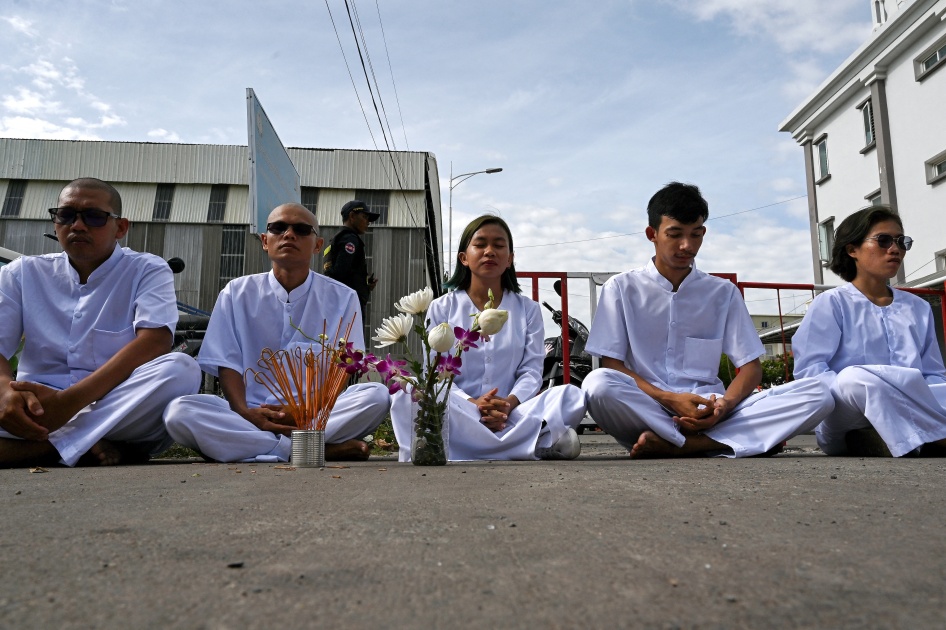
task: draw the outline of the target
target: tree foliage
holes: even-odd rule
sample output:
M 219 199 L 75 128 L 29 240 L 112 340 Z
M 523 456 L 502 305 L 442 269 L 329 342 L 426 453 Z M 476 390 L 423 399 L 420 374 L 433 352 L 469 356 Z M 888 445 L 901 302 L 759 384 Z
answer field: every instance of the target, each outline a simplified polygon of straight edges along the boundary
M 792 355 L 786 354 L 770 359 L 761 361 L 763 373 L 761 385 L 764 389 L 783 384 L 791 380 L 794 364 Z M 737 370 L 726 354 L 721 354 L 718 376 L 727 388 L 735 377 Z M 786 372 L 789 377 L 786 379 Z

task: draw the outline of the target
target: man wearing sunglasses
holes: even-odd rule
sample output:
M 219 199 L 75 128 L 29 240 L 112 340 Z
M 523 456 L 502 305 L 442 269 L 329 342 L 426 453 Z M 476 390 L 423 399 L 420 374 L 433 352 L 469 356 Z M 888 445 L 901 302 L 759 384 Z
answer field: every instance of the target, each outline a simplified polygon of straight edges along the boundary
M 361 238 L 367 231 L 370 225 L 380 217 L 379 213 L 370 212 L 364 201 L 354 200 L 346 203 L 342 208 L 343 227 L 335 236 L 325 251 L 324 272 L 330 277 L 354 289 L 358 295 L 362 314 L 365 315 L 368 300 L 378 281 L 374 274 L 369 275 L 367 267 L 365 245 Z
M 218 461 L 288 461 L 291 453 L 291 433 L 296 423 L 267 388 L 252 378 L 243 379 L 249 368 L 258 369 L 262 350 L 307 349 L 324 328 L 332 338 L 341 320 L 343 328 L 354 318 L 349 340 L 358 350 L 365 347 L 358 297 L 353 290 L 310 269 L 312 258 L 323 246 L 315 216 L 303 206 L 293 203 L 279 206 L 269 215 L 266 233 L 259 236 L 272 265 L 271 272 L 246 276 L 231 281 L 219 294 L 197 359 L 205 372 L 218 377 L 226 400 L 210 395 L 185 396 L 171 403 L 165 412 L 166 427 L 176 441 Z M 348 388 L 338 399 L 326 424 L 326 458 L 336 460 L 363 460 L 369 457 L 369 448 L 361 438 L 374 431 L 389 411 L 390 399 L 387 388 L 379 383 L 363 383 Z
M 109 464 L 145 459 L 172 443 L 160 418 L 165 405 L 176 397 L 197 391 L 200 373 L 195 362 L 183 353 L 168 354 L 178 316 L 171 271 L 163 259 L 120 247 L 118 241 L 129 231 L 129 221 L 121 216 L 121 199 L 114 187 L 100 180 L 84 177 L 67 184 L 50 213 L 63 253 L 21 257 L 0 270 L 0 413 L 0 465 L 6 466 L 61 462 L 72 467 L 78 463 Z M 21 339 L 26 338 L 14 382 L 9 362 Z

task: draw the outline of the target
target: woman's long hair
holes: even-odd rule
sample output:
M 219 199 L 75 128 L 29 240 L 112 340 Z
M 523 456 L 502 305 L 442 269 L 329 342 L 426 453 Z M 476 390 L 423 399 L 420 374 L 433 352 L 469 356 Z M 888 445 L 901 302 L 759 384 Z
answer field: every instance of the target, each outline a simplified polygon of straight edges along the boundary
M 470 287 L 472 275 L 468 267 L 462 264 L 460 260 L 460 253 L 465 251 L 469 246 L 475 233 L 485 225 L 494 224 L 500 226 L 506 233 L 508 240 L 510 254 L 514 254 L 513 238 L 510 230 L 506 222 L 498 216 L 487 214 L 476 218 L 466 226 L 461 236 L 455 262 L 455 268 L 452 276 L 444 285 L 446 289 L 451 290 L 461 289 L 466 290 Z M 513 293 L 522 293 L 516 275 L 514 264 L 510 264 L 509 268 L 504 271 L 501 278 L 502 288 Z

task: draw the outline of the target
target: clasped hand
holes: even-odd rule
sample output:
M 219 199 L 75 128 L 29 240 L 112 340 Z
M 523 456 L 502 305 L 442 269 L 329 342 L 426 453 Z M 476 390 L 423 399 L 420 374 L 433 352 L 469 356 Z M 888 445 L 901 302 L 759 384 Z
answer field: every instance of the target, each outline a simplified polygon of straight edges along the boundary
M 733 405 L 731 401 L 723 396 L 711 395 L 708 399 L 694 394 L 673 394 L 669 401 L 669 407 L 674 413 L 673 418 L 679 427 L 681 432 L 685 434 L 695 434 L 708 430 L 728 416 L 732 409 Z
M 241 416 L 262 430 L 291 437 L 292 431 L 296 429 L 296 424 L 294 418 L 289 414 L 283 411 L 283 405 L 268 404 L 264 404 L 259 407 L 242 410 L 238 412 Z
M 0 426 L 13 435 L 29 440 L 42 441 L 48 439 L 49 433 L 62 427 L 82 409 L 73 402 L 67 390 L 58 390 L 38 383 L 11 381 L 0 395 Z
M 494 432 L 498 432 L 504 430 L 508 419 L 508 415 L 514 407 L 513 402 L 509 399 L 498 395 L 498 388 L 493 389 L 477 398 L 468 399 L 476 405 L 481 415 L 480 422 L 484 424 L 488 429 Z

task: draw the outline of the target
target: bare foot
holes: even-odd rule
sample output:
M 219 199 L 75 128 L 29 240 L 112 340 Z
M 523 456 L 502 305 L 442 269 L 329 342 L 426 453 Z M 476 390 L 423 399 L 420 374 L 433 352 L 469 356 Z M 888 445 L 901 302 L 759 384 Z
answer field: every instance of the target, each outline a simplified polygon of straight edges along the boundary
M 326 460 L 333 461 L 364 461 L 369 459 L 370 453 L 370 449 L 366 442 L 356 439 L 352 439 L 336 444 L 326 444 Z
M 91 447 L 89 451 L 80 458 L 78 464 L 82 466 L 111 466 L 121 464 L 135 464 L 144 463 L 149 460 L 149 454 L 134 444 L 123 442 L 115 442 L 103 439 Z
M 630 452 L 630 457 L 636 459 L 649 458 L 670 457 L 680 454 L 681 449 L 668 442 L 660 437 L 652 431 L 645 431 L 640 435 L 638 440 Z
M 686 457 L 697 456 L 712 451 L 723 451 L 730 448 L 720 443 L 715 441 L 703 434 L 686 436 L 685 442 L 682 447 L 678 447 L 660 437 L 652 431 L 644 431 L 630 452 L 631 457 L 636 459 L 643 458 Z
M 116 465 L 122 462 L 122 452 L 115 444 L 107 440 L 102 439 L 90 448 L 88 452 L 90 463 L 105 466 Z

